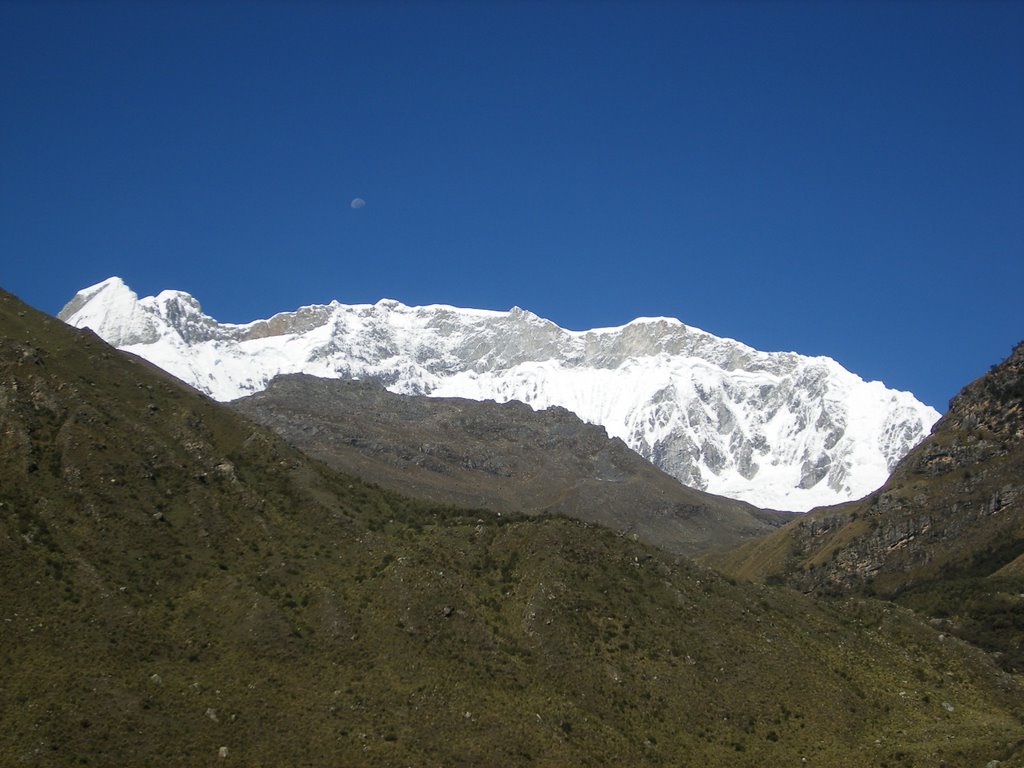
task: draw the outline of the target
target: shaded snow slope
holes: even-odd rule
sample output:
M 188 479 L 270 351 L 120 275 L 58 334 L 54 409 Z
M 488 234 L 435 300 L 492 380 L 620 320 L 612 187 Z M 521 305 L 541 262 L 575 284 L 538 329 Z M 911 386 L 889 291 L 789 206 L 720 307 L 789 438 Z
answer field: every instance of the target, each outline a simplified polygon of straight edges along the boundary
M 537 410 L 559 405 L 596 424 L 689 486 L 771 508 L 802 511 L 859 497 L 882 485 L 894 464 L 928 433 L 939 414 L 907 393 L 888 389 L 878 382 L 865 382 L 829 358 L 759 351 L 733 340 L 719 338 L 670 318 L 642 318 L 616 328 L 571 332 L 520 308 L 499 312 L 442 306 L 409 307 L 388 299 L 372 305 L 332 304 L 306 307 L 242 325 L 220 323 L 202 313 L 199 303 L 188 294 L 172 290 L 140 299 L 116 276 L 78 293 L 58 315 L 72 326 L 88 327 L 115 346 L 140 355 L 215 398 L 226 401 L 259 391 L 278 373 L 306 373 L 324 377 L 374 378 L 396 393 L 526 402 Z

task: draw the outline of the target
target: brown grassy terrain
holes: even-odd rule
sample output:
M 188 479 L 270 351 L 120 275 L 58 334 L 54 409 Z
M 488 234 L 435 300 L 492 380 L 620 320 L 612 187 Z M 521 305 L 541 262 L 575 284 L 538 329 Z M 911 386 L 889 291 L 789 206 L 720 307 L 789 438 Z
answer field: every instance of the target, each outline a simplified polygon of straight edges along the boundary
M 520 402 L 500 403 L 392 394 L 376 383 L 324 379 L 300 374 L 277 377 L 264 392 L 235 401 L 231 406 L 282 435 L 288 442 L 337 469 L 407 495 L 447 505 L 482 508 L 501 513 L 560 514 L 599 524 L 676 553 L 690 554 L 728 546 L 770 531 L 792 518 L 792 514 L 765 512 L 745 503 L 687 488 L 617 440 L 609 439 L 603 427 L 587 424 L 566 409 L 554 408 L 539 412 Z
M 1022 688 L 979 651 L 924 624 L 907 610 L 870 600 L 815 601 L 787 589 L 735 583 L 681 559 L 596 526 L 558 516 L 527 518 L 438 507 L 383 491 L 317 464 L 267 431 L 150 367 L 1 294 L 0 310 L 0 765 L 194 766 L 502 765 L 828 765 L 1022 765 Z

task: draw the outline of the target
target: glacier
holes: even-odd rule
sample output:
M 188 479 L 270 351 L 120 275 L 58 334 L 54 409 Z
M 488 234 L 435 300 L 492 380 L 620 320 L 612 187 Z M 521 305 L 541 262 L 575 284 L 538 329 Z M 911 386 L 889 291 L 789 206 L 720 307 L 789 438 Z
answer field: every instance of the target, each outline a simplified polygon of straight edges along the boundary
M 686 485 L 767 508 L 800 512 L 861 497 L 881 486 L 898 460 L 927 435 L 940 414 L 910 394 L 865 381 L 828 357 L 809 357 L 790 352 L 764 352 L 668 318 L 641 318 L 619 327 L 572 332 L 519 307 L 504 312 L 437 305 L 410 307 L 388 298 L 371 305 L 317 304 L 243 324 L 221 323 L 203 313 L 199 302 L 186 292 L 168 291 L 140 299 L 120 278 L 114 277 L 78 292 L 57 316 L 71 325 L 90 328 L 111 345 L 143 357 L 215 399 L 226 401 L 261 391 L 277 373 L 302 373 L 335 378 L 375 379 L 397 393 L 500 401 L 519 400 L 538 410 L 560 405 L 607 431 Z

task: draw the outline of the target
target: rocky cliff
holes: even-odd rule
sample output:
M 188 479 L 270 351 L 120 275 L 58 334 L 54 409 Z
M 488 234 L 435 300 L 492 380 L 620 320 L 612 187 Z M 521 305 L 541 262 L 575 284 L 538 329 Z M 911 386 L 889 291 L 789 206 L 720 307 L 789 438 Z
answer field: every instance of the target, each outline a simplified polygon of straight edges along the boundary
M 916 605 L 939 618 L 972 612 L 966 602 L 976 601 L 975 613 L 996 611 L 1001 616 L 973 619 L 987 635 L 994 622 L 1003 625 L 1004 652 L 1019 653 L 1024 635 L 1024 598 L 1013 596 L 1024 590 L 1024 393 L 1024 346 L 1021 342 L 1006 359 L 966 387 L 951 401 L 949 412 L 935 426 L 933 433 L 899 463 L 888 482 L 877 492 L 857 502 L 816 510 L 770 535 L 715 559 L 717 564 L 733 574 L 761 580 L 780 580 L 807 591 L 826 593 L 866 591 Z

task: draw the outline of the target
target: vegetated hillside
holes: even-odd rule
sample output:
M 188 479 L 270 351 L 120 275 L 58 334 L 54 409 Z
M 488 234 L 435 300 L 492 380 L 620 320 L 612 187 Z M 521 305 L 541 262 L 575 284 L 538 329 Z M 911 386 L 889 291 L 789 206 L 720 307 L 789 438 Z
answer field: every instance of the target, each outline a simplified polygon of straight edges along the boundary
M 1024 342 L 1001 363 L 959 392 L 928 438 L 900 462 L 889 481 L 879 491 L 857 502 L 817 510 L 766 537 L 714 560 L 728 573 L 757 580 L 781 580 L 806 591 L 825 592 L 865 591 L 898 600 L 936 618 L 938 624 L 999 654 L 1007 669 L 1024 670 Z
M 743 539 L 768 532 L 794 517 L 790 514 L 765 512 L 745 503 L 689 489 L 629 449 L 621 440 L 609 439 L 603 427 L 586 424 L 569 411 L 557 407 L 538 412 L 519 402 L 502 403 L 392 394 L 377 382 L 327 379 L 298 374 L 276 377 L 265 391 L 233 402 L 232 407 L 279 433 L 292 444 L 333 467 L 405 494 L 445 504 L 484 508 L 498 513 L 561 514 L 600 524 L 671 551 L 688 554 L 731 545 Z
M 433 508 L 364 485 L 317 464 L 265 430 L 143 364 L 0 293 L 0 764 L 129 766 L 680 765 L 921 765 L 1021 765 L 1023 695 L 1017 682 L 968 645 L 946 638 L 898 607 L 856 599 L 821 605 L 789 590 L 733 584 L 686 561 L 596 527 L 558 517 L 517 518 Z

